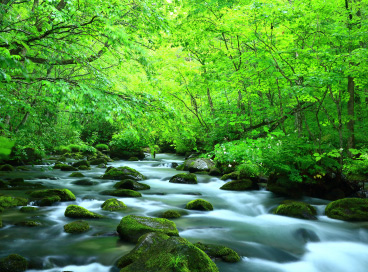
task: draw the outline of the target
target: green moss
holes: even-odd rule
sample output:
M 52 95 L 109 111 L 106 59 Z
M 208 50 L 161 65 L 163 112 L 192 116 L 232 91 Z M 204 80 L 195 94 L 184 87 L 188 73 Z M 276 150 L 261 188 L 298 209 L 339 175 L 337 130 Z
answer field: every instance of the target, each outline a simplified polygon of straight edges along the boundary
M 187 174 L 185 173 L 181 173 L 176 175 L 171 178 L 170 178 L 169 182 L 172 183 L 192 184 L 197 184 L 197 178 L 195 174 L 191 173 Z
M 82 173 L 78 172 L 73 172 L 73 173 L 68 176 L 70 177 L 85 177 Z
M 14 167 L 8 164 L 4 164 L 6 165 L 1 165 L 0 167 L 0 171 L 14 171 L 15 170 Z
M 78 169 L 81 170 L 90 170 L 91 168 L 87 166 L 83 165 L 81 166 L 79 166 Z
M 137 157 L 131 157 L 127 160 L 130 161 L 139 161 L 139 158 Z
M 44 190 L 40 190 L 34 191 L 30 193 L 30 196 L 34 198 L 43 198 L 47 197 L 54 196 L 54 195 L 59 196 L 61 201 L 72 201 L 76 200 L 76 197 L 75 196 L 70 190 L 66 189 L 48 189 Z
M 235 171 L 237 172 L 231 172 L 233 173 L 226 174 L 221 177 L 221 180 L 229 180 L 227 179 L 237 180 L 239 175 L 239 172 Z
M 205 200 L 201 199 L 196 199 L 191 201 L 186 204 L 186 209 L 196 210 L 209 211 L 213 210 L 213 207 L 211 203 Z
M 81 150 L 81 146 L 76 144 L 71 144 L 69 145 L 68 146 L 68 150 L 69 148 L 71 152 L 80 152 Z
M 62 171 L 77 171 L 79 170 L 75 167 L 65 164 L 61 165 L 59 169 Z
M 181 272 L 218 272 L 218 269 L 212 261 L 203 251 L 196 247 L 185 239 L 180 237 L 170 237 L 161 233 L 147 233 L 139 239 L 139 241 L 135 248 L 128 254 L 122 257 L 118 262 L 117 267 L 122 268 L 121 272 L 134 272 L 138 271 L 153 272 L 170 272 L 174 271 Z
M 25 206 L 23 207 L 21 207 L 19 211 L 23 213 L 30 213 L 37 212 L 39 209 L 37 207 Z
M 85 166 L 89 167 L 90 165 L 90 163 L 89 162 L 85 160 L 81 160 L 81 161 L 76 162 L 72 164 L 73 167 L 77 167 L 77 168 L 81 166 Z
M 173 218 L 177 218 L 181 217 L 181 215 L 178 211 L 174 210 L 168 210 L 164 212 L 163 213 L 161 216 L 162 218 L 166 218 L 168 219 Z
M 104 144 L 98 144 L 94 147 L 98 150 L 101 151 L 109 150 L 109 149 L 108 145 Z
M 87 221 L 83 220 L 78 220 L 64 225 L 64 230 L 65 232 L 74 234 L 75 233 L 82 233 L 88 231 L 90 227 Z
M 34 227 L 43 225 L 38 221 L 29 220 L 25 221 L 24 221 L 16 223 L 17 226 Z
M 89 186 L 97 184 L 97 182 L 92 181 L 89 179 L 81 179 L 79 180 L 71 182 L 76 185 L 83 186 Z
M 244 191 L 247 190 L 252 190 L 259 189 L 259 187 L 257 183 L 249 179 L 246 179 L 242 180 L 237 180 L 228 182 L 221 187 L 219 188 L 223 190 Z
M 69 205 L 66 209 L 64 214 L 66 217 L 75 218 L 102 218 L 103 216 L 96 213 L 90 211 L 84 208 L 77 205 Z
M 104 202 L 101 207 L 103 210 L 112 211 L 117 211 L 126 209 L 127 207 L 124 203 L 114 198 L 110 199 L 109 199 Z
M 17 254 L 13 254 L 9 255 L 0 261 L 0 271 L 3 272 L 22 272 L 27 270 L 28 266 L 28 261 L 23 257 Z
M 114 168 L 112 167 L 107 169 L 105 173 L 102 177 L 104 179 L 108 179 L 121 180 L 130 179 L 138 181 L 140 180 L 144 180 L 146 177 L 140 173 L 136 170 L 126 166 L 122 167 Z
M 170 236 L 178 236 L 179 234 L 177 229 L 175 223 L 169 220 L 161 218 L 155 218 L 145 217 L 133 215 L 129 215 L 122 218 L 117 228 L 117 232 L 119 233 L 120 238 L 132 242 L 137 242 L 139 237 L 147 233 L 152 232 L 156 232 L 163 233 Z
M 281 215 L 298 218 L 305 219 L 316 220 L 316 213 L 317 215 L 316 209 L 312 206 L 306 203 L 297 201 L 293 201 L 289 200 L 290 201 L 285 201 L 280 205 L 278 206 L 274 212 L 274 214 Z
M 47 197 L 45 197 L 40 200 L 36 202 L 39 206 L 49 206 L 53 205 L 53 204 L 61 201 L 61 198 L 59 196 L 55 195 Z
M 28 201 L 28 199 L 18 197 L 6 196 L 0 196 L 0 207 L 7 208 L 19 206 L 22 206 L 27 205 Z
M 116 190 L 107 190 L 100 193 L 100 194 L 105 195 L 117 196 L 122 197 L 142 197 L 142 195 L 138 192 L 133 190 L 125 189 L 120 189 Z
M 107 162 L 108 161 L 104 158 L 95 158 L 97 159 L 92 159 L 90 162 L 91 165 L 93 165 L 106 164 Z
M 220 245 L 208 244 L 204 244 L 199 242 L 195 244 L 194 245 L 203 251 L 211 258 L 221 258 L 223 261 L 232 263 L 237 262 L 241 260 L 240 256 L 233 250 L 227 247 Z
M 186 165 L 182 164 L 178 166 L 175 168 L 175 169 L 179 171 L 183 171 L 184 170 L 184 166 Z
M 140 183 L 136 181 L 129 179 L 118 182 L 114 186 L 114 188 L 119 189 L 128 189 L 137 191 L 138 190 L 146 190 L 150 189 L 150 186 L 146 184 Z
M 325 213 L 327 216 L 332 218 L 347 221 L 368 221 L 368 199 L 352 198 L 345 198 L 343 199 L 337 200 L 330 203 L 326 206 Z

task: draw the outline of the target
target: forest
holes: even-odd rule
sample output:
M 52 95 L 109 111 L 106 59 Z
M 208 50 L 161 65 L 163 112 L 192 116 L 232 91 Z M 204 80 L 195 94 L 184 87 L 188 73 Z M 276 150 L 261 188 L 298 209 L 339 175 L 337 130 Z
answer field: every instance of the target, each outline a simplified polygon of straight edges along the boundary
M 356 271 L 364 272 L 368 264 L 361 254 L 368 253 L 368 191 L 368 5 L 368 0 L 211 0 L 205 1 L 183 0 L 0 0 L 0 238 L 7 246 L 0 250 L 0 271 L 102 271 L 283 271 L 353 271 L 344 265 L 359 263 Z M 50 230 L 55 241 L 68 244 L 57 250 L 34 252 L 34 244 L 23 248 L 22 241 L 42 241 L 42 228 Z M 323 261 L 315 259 L 324 246 L 343 256 L 334 266 L 322 253 Z M 69 218 L 78 219 L 77 235 L 88 235 L 65 242 L 66 225 L 73 223 Z M 138 250 L 146 246 L 153 252 L 165 247 L 168 251 L 153 258 Z M 259 224 L 264 224 L 261 237 L 241 233 L 244 228 L 253 233 Z M 284 226 L 288 221 L 290 226 L 270 239 L 270 229 Z M 200 236 L 207 229 L 232 229 L 228 235 L 221 232 Z M 156 230 L 136 231 L 157 224 L 163 224 L 155 237 Z M 239 242 L 256 243 L 259 248 L 251 250 Z M 189 208 L 194 197 L 202 201 L 197 208 Z M 177 249 L 177 244 L 189 248 L 187 254 Z M 143 196 L 140 203 L 135 198 L 141 189 Z M 16 231 L 24 233 L 22 239 L 15 236 Z M 353 253 L 344 250 L 349 242 Z M 338 229 L 336 220 L 345 221 Z M 117 234 L 110 233 L 118 223 Z M 287 230 L 294 235 L 295 241 L 287 235 Z M 165 216 L 158 214 L 169 207 Z M 103 237 L 94 243 L 93 236 Z M 157 241 L 151 248 L 148 241 Z M 106 203 L 116 208 L 104 208 Z

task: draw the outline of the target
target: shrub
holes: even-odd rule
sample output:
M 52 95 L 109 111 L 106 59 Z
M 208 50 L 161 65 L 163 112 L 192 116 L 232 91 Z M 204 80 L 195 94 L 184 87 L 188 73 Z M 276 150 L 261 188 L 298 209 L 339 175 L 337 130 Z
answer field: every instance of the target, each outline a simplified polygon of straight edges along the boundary
M 97 144 L 95 147 L 96 149 L 100 151 L 107 150 L 109 149 L 108 145 L 104 144 Z
M 111 148 L 111 149 L 118 150 L 137 151 L 142 149 L 145 145 L 146 144 L 144 140 L 140 137 L 138 132 L 136 130 L 132 129 L 128 129 L 123 131 L 118 134 L 113 135 L 112 140 L 109 144 Z

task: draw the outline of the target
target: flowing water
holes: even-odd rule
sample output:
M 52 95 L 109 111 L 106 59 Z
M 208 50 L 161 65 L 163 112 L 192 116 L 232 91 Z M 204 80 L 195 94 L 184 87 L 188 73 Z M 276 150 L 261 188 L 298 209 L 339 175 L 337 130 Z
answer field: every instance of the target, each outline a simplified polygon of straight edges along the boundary
M 112 266 L 118 258 L 128 253 L 135 245 L 118 240 L 115 230 L 121 218 L 128 214 L 134 214 L 144 216 L 156 216 L 166 209 L 174 209 L 186 211 L 186 215 L 174 220 L 181 236 L 192 242 L 201 242 L 225 245 L 235 250 L 242 256 L 242 260 L 235 264 L 215 261 L 221 272 L 245 272 L 249 271 L 264 272 L 345 272 L 349 271 L 360 272 L 368 272 L 368 222 L 360 223 L 350 223 L 328 218 L 323 214 L 327 201 L 311 198 L 302 199 L 318 208 L 318 221 L 311 221 L 273 215 L 271 211 L 284 199 L 264 190 L 242 192 L 226 191 L 218 189 L 225 183 L 218 178 L 205 175 L 198 175 L 198 185 L 168 183 L 171 176 L 182 172 L 171 168 L 173 163 L 182 163 L 184 158 L 169 154 L 158 154 L 156 158 L 137 162 L 117 161 L 108 164 L 114 166 L 129 166 L 139 171 L 149 178 L 143 182 L 151 186 L 151 190 L 141 191 L 143 198 L 117 198 L 129 206 L 126 210 L 119 212 L 107 212 L 100 209 L 101 205 L 109 196 L 98 195 L 101 191 L 112 188 L 116 181 L 99 179 L 106 169 L 97 168 L 87 171 L 81 171 L 88 179 L 96 183 L 91 186 L 79 186 L 72 183 L 79 179 L 67 177 L 71 173 L 58 170 L 52 170 L 45 166 L 35 166 L 31 172 L 17 172 L 13 175 L 23 175 L 28 182 L 36 183 L 41 182 L 50 187 L 70 189 L 78 198 L 73 203 L 104 215 L 107 219 L 89 220 L 91 229 L 83 234 L 73 235 L 63 232 L 63 225 L 74 220 L 64 217 L 64 212 L 69 202 L 49 207 L 41 207 L 37 214 L 21 214 L 17 208 L 5 211 L 2 216 L 4 226 L 0 231 L 0 258 L 14 252 L 29 258 L 32 266 L 38 268 L 30 271 L 58 272 L 63 271 L 114 272 L 119 270 Z M 189 211 L 184 209 L 186 203 L 197 198 L 206 199 L 213 204 L 214 210 L 209 212 L 197 211 Z M 18 221 L 26 220 L 39 220 L 43 226 L 30 228 L 13 225 Z

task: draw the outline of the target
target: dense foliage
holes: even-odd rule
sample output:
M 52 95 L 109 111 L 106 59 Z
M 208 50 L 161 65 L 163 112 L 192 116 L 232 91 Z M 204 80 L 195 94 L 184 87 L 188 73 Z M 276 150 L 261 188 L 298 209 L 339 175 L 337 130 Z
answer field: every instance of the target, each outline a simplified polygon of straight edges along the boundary
M 171 144 L 179 154 L 199 151 L 213 158 L 225 173 L 235 169 L 249 176 L 284 174 L 296 182 L 316 180 L 331 171 L 340 175 L 344 173 L 354 176 L 368 173 L 368 149 L 366 137 L 368 130 L 368 79 L 368 0 L 310 1 L 261 0 L 159 1 L 148 0 L 94 1 L 23 1 L 1 0 L 0 5 L 0 102 L 1 135 L 16 142 L 13 154 L 21 158 L 27 156 L 27 150 L 32 149 L 41 154 L 59 151 L 70 144 L 93 146 L 100 144 L 127 149 L 150 147 L 152 152 L 170 149 Z

